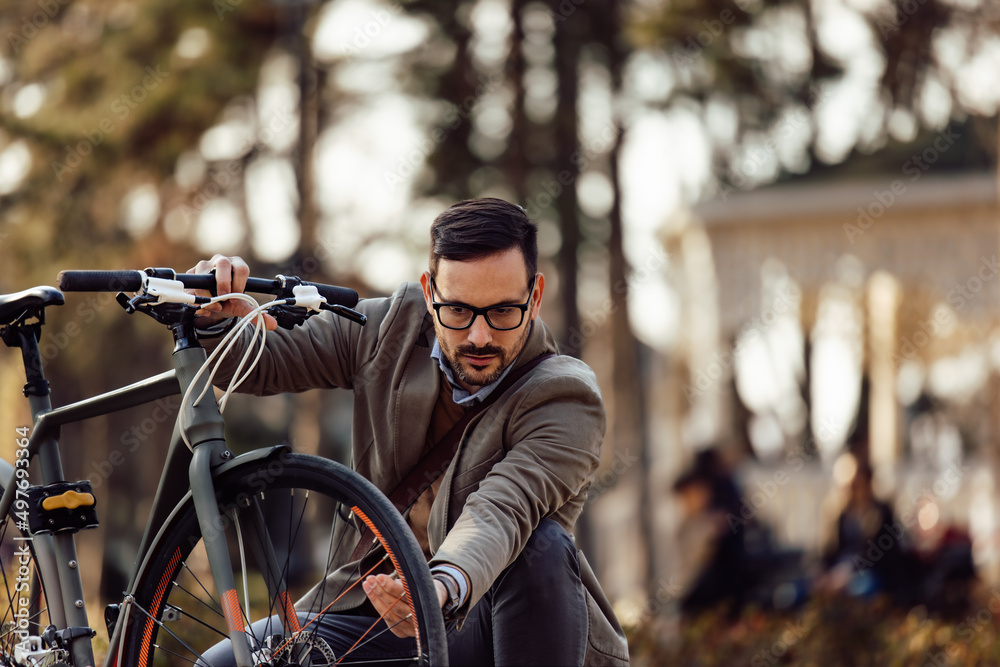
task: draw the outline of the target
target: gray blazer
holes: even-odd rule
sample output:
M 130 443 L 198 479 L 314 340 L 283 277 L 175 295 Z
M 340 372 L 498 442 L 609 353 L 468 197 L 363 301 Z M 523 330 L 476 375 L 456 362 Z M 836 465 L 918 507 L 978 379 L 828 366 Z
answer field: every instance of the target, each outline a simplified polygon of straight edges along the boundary
M 598 464 L 605 427 L 603 403 L 594 373 L 582 362 L 566 355 L 548 358 L 514 384 L 509 391 L 468 425 L 458 452 L 445 473 L 430 514 L 428 534 L 433 564 L 446 562 L 462 569 L 470 577 L 470 594 L 459 614 L 460 623 L 501 572 L 518 557 L 541 518 L 552 518 L 571 532 L 582 510 Z M 336 387 L 354 390 L 353 452 L 354 468 L 388 495 L 419 461 L 441 380 L 437 363 L 429 356 L 435 333 L 419 283 L 404 283 L 392 297 L 362 300 L 356 307 L 370 319 L 364 328 L 324 311 L 292 330 L 269 332 L 261 362 L 239 391 L 263 395 Z M 582 552 L 581 569 L 589 607 L 589 644 L 585 664 L 628 664 L 625 636 Z M 541 320 L 536 320 L 515 366 L 557 347 L 553 337 Z M 344 596 L 335 609 L 352 609 L 365 601 L 359 586 L 356 596 Z M 231 361 L 218 374 L 216 382 L 228 382 L 236 364 Z M 347 564 L 331 577 L 343 576 L 353 568 Z M 314 602 L 318 591 L 301 602 L 305 605 Z M 328 583 L 324 590 L 339 590 Z

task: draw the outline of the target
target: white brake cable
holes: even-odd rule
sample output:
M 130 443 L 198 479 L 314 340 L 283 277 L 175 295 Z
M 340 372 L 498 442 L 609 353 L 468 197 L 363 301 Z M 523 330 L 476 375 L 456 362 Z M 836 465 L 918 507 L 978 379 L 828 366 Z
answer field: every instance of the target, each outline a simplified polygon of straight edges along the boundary
M 240 319 L 237 325 L 229 331 L 211 355 L 207 358 L 206 362 L 195 377 L 197 380 L 203 370 L 209 366 L 211 361 L 216 360 L 215 366 L 210 374 L 208 382 L 195 402 L 200 402 L 210 387 L 222 358 L 228 355 L 242 331 L 251 323 L 255 324 L 254 336 L 251 341 L 251 345 L 255 342 L 263 326 L 263 320 L 257 316 L 262 310 L 270 305 L 260 306 L 255 301 L 248 297 L 255 307 L 253 311 Z
M 263 337 L 264 325 L 262 311 L 275 304 L 272 301 L 260 306 L 256 300 L 245 294 L 234 293 L 213 298 L 209 303 L 235 298 L 252 303 L 255 307 L 250 313 L 242 317 L 237 325 L 230 330 L 196 373 L 182 400 L 182 406 L 187 405 L 194 387 L 207 369 L 213 367 L 204 388 L 191 405 L 195 405 L 203 399 L 212 386 L 212 381 L 222 361 L 232 349 L 244 329 L 252 323 L 255 324 L 253 335 L 241 361 L 239 367 L 220 404 L 220 412 L 228 396 L 249 374 L 259 360 L 263 350 L 263 340 L 260 341 L 260 349 L 256 358 L 242 378 L 237 381 L 239 370 L 243 368 L 257 341 Z M 180 416 L 180 428 L 183 441 L 191 449 L 192 445 L 187 437 L 184 425 L 184 411 L 182 408 Z
M 263 354 L 265 330 L 263 317 L 260 313 L 274 304 L 270 302 L 261 306 L 247 317 L 254 317 L 255 326 L 251 342 L 240 361 L 226 390 L 219 401 L 220 411 L 224 410 L 230 396 L 251 374 Z M 257 355 L 241 377 L 240 375 L 255 345 L 258 345 Z M 221 355 L 210 377 L 209 382 L 210 384 L 222 361 Z M 230 349 L 236 343 L 235 336 L 229 345 Z
M 293 289 L 294 297 L 285 299 L 278 299 L 259 306 L 256 300 L 246 294 L 232 293 L 212 298 L 208 303 L 213 303 L 233 298 L 244 300 L 254 304 L 255 308 L 249 313 L 241 318 L 238 324 L 230 330 L 195 375 L 182 400 L 182 406 L 186 405 L 192 390 L 201 376 L 209 366 L 213 366 L 204 388 L 191 405 L 196 405 L 205 397 L 222 362 L 236 344 L 242 331 L 253 322 L 255 326 L 252 337 L 239 363 L 227 388 L 218 402 L 220 413 L 224 410 L 232 393 L 250 376 L 263 354 L 265 330 L 263 311 L 275 305 L 300 305 L 310 310 L 317 310 L 325 300 L 318 292 L 315 287 L 311 286 L 297 286 Z M 183 420 L 184 412 L 182 408 L 179 424 L 183 441 L 189 449 L 193 448 L 185 432 Z M 241 377 L 240 375 L 256 344 L 258 348 L 257 353 Z

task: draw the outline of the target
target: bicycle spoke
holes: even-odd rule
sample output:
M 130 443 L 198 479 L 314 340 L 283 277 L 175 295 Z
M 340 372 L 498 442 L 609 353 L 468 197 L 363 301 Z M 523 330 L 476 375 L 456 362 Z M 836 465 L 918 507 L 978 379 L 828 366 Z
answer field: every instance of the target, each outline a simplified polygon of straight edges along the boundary
M 14 588 L 12 588 L 11 583 L 7 578 L 7 567 L 1 567 L 0 572 L 2 574 L 3 584 L 7 599 L 7 608 L 2 619 L 2 623 L 7 623 L 12 617 L 14 606 L 14 601 L 15 597 L 13 594 Z M 0 530 L 0 542 L 3 542 L 6 538 L 7 531 L 10 524 L 10 520 L 4 520 L 2 530 Z M 16 560 L 12 554 L 11 561 Z
M 400 597 L 396 602 L 378 617 L 373 623 L 344 654 L 344 656 L 348 655 L 365 644 L 369 643 L 377 637 L 381 635 L 407 620 L 411 618 L 412 614 L 410 614 L 391 626 L 387 625 L 386 629 L 376 634 L 372 637 L 362 642 L 377 626 L 379 623 L 384 621 L 385 615 L 389 613 L 404 598 Z
M 297 544 L 299 533 L 309 502 L 309 493 L 307 491 L 303 500 L 303 505 L 297 521 L 292 521 L 292 514 L 295 509 L 295 502 L 296 498 L 295 489 L 290 489 L 289 500 L 288 533 L 286 537 L 285 547 L 286 553 L 284 558 L 284 562 L 279 572 L 287 588 L 288 582 L 288 575 L 292 555 L 294 551 L 294 545 Z M 274 609 L 273 604 L 277 604 L 277 600 L 273 600 L 270 614 L 274 614 Z M 292 527 L 294 522 L 295 528 L 293 534 Z M 265 538 L 262 534 L 261 539 Z
M 290 583 L 288 579 L 292 555 L 297 549 L 304 548 L 298 546 L 299 527 L 306 511 L 304 505 L 298 521 L 294 521 L 292 514 L 296 501 L 294 490 L 290 490 L 289 503 L 289 515 L 286 521 L 289 529 L 284 542 L 276 544 L 272 538 L 275 532 L 267 527 L 264 511 L 259 502 L 260 498 L 255 498 L 248 506 L 245 514 L 249 513 L 249 538 L 254 540 L 251 551 L 267 586 L 267 618 L 274 615 L 280 609 L 282 619 L 288 620 L 287 613 L 290 607 L 288 593 Z M 278 555 L 275 551 L 276 546 L 282 548 L 286 551 L 283 564 L 277 562 Z M 294 631 L 298 627 L 293 620 L 291 629 L 286 627 L 286 631 Z
M 7 608 L 2 619 L 0 619 L 0 622 L 5 623 L 8 621 L 8 614 L 12 613 L 14 606 L 14 599 L 11 593 L 11 587 L 7 577 L 6 566 L 0 569 L 3 579 L 4 589 L 7 593 Z
M 194 615 L 186 612 L 179 608 L 176 608 L 177 612 L 189 619 L 197 623 L 214 632 L 224 639 L 228 638 L 228 635 L 215 626 L 212 625 L 206 622 Z
M 352 590 L 355 586 L 359 585 L 363 577 L 367 576 L 377 568 L 382 563 L 389 557 L 387 553 L 381 560 L 374 565 L 363 575 L 356 579 L 352 579 L 352 583 L 337 596 L 333 601 L 329 603 L 321 610 L 312 617 L 302 628 L 303 631 L 311 625 L 327 611 L 335 605 L 348 591 Z M 279 649 L 284 648 L 290 641 L 287 640 Z M 371 630 L 370 628 L 365 634 Z
M 389 553 L 385 554 L 371 567 L 363 574 L 361 574 L 362 563 L 373 551 L 374 547 L 377 543 L 376 541 L 369 550 L 365 552 L 357 562 L 350 576 L 346 577 L 345 581 L 341 588 L 335 595 L 335 602 L 340 600 L 345 594 L 360 584 L 363 579 L 372 573 L 389 559 Z M 347 534 L 345 530 L 336 548 L 329 556 L 327 562 L 326 570 L 329 571 L 332 563 L 336 562 L 335 557 L 344 543 Z M 324 592 L 327 582 L 325 577 L 320 587 Z M 331 529 L 331 548 L 335 530 Z
M 372 572 L 389 557 L 387 555 L 368 570 L 362 577 L 355 580 L 332 601 L 330 602 L 310 619 L 303 628 L 303 630 L 308 627 L 318 618 L 329 610 L 348 592 L 356 586 L 360 584 L 361 579 Z
M 0 521 L 0 543 L 4 544 L 7 557 L 0 568 L 0 584 L 3 588 L 0 598 L 5 605 L 0 618 L 0 626 L 9 628 L 0 635 L 0 663 L 13 649 L 21 640 L 26 632 L 38 633 L 38 628 L 48 625 L 47 618 L 48 610 L 44 596 L 34 550 L 29 538 L 25 538 L 20 530 L 15 530 L 13 521 L 9 516 Z M 22 559 L 28 555 L 27 563 Z M 24 567 L 27 575 L 22 572 Z
M 220 617 L 224 618 L 220 603 L 215 598 L 208 590 L 191 568 L 184 562 L 182 567 L 195 581 L 205 594 L 205 595 L 215 606 L 207 602 L 202 598 L 189 591 L 178 583 L 175 577 L 173 585 L 188 594 L 193 599 L 201 603 Z
M 392 629 L 412 618 L 412 612 L 402 619 L 391 625 L 386 624 L 386 627 L 351 649 L 348 653 L 355 650 L 359 650 L 367 644 L 388 632 L 392 632 Z M 375 626 L 374 624 L 365 634 L 367 635 Z M 380 616 L 379 621 L 383 620 Z
M 220 610 L 204 601 L 204 600 L 193 593 L 179 583 L 174 582 L 173 587 L 180 590 L 192 599 L 208 609 L 214 614 L 220 618 L 224 618 L 224 614 Z
M 197 660 L 193 660 L 188 657 L 171 650 L 158 644 L 152 645 L 157 649 L 165 653 L 185 661 L 186 662 L 192 664 L 196 664 Z
M 318 600 L 324 599 L 328 581 L 325 575 L 330 573 L 336 562 L 336 557 L 347 535 L 347 531 L 342 531 L 340 541 L 334 547 L 334 540 L 337 533 L 337 519 L 343 519 L 346 525 L 347 520 L 341 516 L 342 503 L 338 502 L 336 508 L 332 511 L 333 517 L 330 527 L 329 541 L 325 553 L 327 554 L 324 563 L 324 574 L 320 588 L 320 593 L 317 597 Z M 343 587 L 335 596 L 338 600 L 344 592 Z M 356 574 L 360 572 L 360 561 L 353 572 Z M 354 579 L 353 575 L 347 579 L 350 581 Z
M 130 603 L 149 619 L 151 619 L 157 627 L 165 631 L 175 640 L 179 643 L 187 650 L 194 655 L 200 660 L 204 661 L 204 656 L 183 640 L 165 624 L 153 616 L 133 599 Z M 155 645 L 162 650 L 162 646 Z M 193 664 L 195 661 L 189 661 Z

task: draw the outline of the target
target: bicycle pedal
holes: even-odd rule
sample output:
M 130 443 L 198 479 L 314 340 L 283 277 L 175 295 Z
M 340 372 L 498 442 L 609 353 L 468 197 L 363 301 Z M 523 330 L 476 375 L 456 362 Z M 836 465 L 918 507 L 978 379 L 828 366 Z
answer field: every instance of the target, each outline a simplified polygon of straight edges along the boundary
M 42 534 L 96 528 L 99 524 L 96 508 L 96 499 L 89 481 L 84 480 L 73 483 L 57 483 L 44 486 L 33 486 L 28 488 L 28 528 L 32 534 Z

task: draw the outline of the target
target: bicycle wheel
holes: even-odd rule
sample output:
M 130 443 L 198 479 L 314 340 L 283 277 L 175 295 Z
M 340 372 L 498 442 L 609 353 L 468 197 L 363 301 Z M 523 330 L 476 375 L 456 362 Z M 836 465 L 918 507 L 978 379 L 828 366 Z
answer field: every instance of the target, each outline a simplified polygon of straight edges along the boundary
M 0 665 L 14 665 L 14 647 L 29 635 L 37 636 L 50 622 L 42 575 L 38 563 L 33 539 L 28 532 L 22 516 L 18 517 L 13 506 L 0 525 L 0 606 Z M 3 484 L 0 484 L 0 494 L 4 493 Z M 44 535 L 34 539 L 50 539 Z
M 446 665 L 447 653 L 443 620 L 425 558 L 400 514 L 372 484 L 344 466 L 318 457 L 284 452 L 279 456 L 239 464 L 216 478 L 217 497 L 234 567 L 239 608 L 250 638 L 250 649 L 257 664 L 278 666 L 356 664 L 378 659 L 378 646 L 388 640 L 396 650 L 403 645 L 407 664 Z M 122 613 L 126 614 L 123 644 L 111 647 L 123 665 L 142 667 L 153 665 L 224 664 L 228 659 L 217 658 L 229 633 L 221 608 L 238 603 L 228 594 L 223 601 L 214 588 L 202 543 L 202 533 L 189 495 L 174 512 L 154 544 Z M 418 635 L 414 640 L 396 640 L 382 619 L 354 608 L 366 599 L 359 582 L 370 573 L 396 573 L 410 593 L 399 604 L 407 604 Z M 348 567 L 363 530 L 378 536 L 358 565 Z M 341 612 L 349 612 L 358 635 L 345 638 Z M 210 660 L 204 654 L 221 642 Z M 333 626 L 338 627 L 338 637 L 330 639 Z

